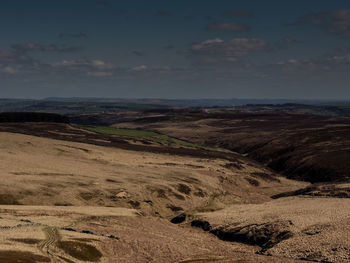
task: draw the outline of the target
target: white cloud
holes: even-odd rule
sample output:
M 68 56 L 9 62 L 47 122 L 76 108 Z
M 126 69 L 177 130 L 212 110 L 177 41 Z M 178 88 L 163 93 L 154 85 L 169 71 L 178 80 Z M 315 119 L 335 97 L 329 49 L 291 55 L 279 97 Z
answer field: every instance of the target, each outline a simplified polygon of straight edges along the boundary
M 4 66 L 0 65 L 0 72 L 10 74 L 14 74 L 18 72 L 18 69 L 10 66 Z
M 305 25 L 309 24 L 317 26 L 332 34 L 339 35 L 350 35 L 350 9 L 339 9 L 337 10 L 329 11 L 327 12 L 309 13 L 298 19 L 299 20 L 291 25 Z
M 101 77 L 106 77 L 111 76 L 114 74 L 111 72 L 103 72 L 99 71 L 101 72 L 88 72 L 87 74 L 88 76 Z
M 52 65 L 54 68 L 58 68 L 83 71 L 91 72 L 96 70 L 100 71 L 111 70 L 115 68 L 115 65 L 101 60 L 64 60 L 61 62 L 55 63 Z
M 209 30 L 215 30 L 226 31 L 241 32 L 245 32 L 250 30 L 250 27 L 247 25 L 240 24 L 233 22 L 229 23 L 213 23 L 208 25 L 207 28 Z
M 139 66 L 138 66 L 131 68 L 131 72 L 132 71 L 138 72 L 147 70 L 149 68 L 145 65 L 141 65 Z
M 252 38 L 236 38 L 226 41 L 219 38 L 205 40 L 198 44 L 193 44 L 190 48 L 188 52 L 191 58 L 197 60 L 197 62 L 206 63 L 229 62 L 237 62 L 240 58 L 248 55 L 252 52 L 261 51 L 265 51 L 269 49 L 268 44 L 264 40 Z

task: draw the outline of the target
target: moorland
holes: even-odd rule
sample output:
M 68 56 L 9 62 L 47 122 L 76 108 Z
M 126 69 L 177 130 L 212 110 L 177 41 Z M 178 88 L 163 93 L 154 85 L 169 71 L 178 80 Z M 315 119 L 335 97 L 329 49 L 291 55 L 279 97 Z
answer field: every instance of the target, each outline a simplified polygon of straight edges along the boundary
M 350 262 L 350 181 L 350 120 L 346 112 L 346 106 L 294 105 L 251 105 L 232 107 L 159 107 L 158 103 L 144 107 L 139 104 L 126 109 L 106 112 L 99 109 L 93 112 L 81 110 L 63 115 L 30 113 L 0 113 L 0 179 L 0 262 L 254 262 Z

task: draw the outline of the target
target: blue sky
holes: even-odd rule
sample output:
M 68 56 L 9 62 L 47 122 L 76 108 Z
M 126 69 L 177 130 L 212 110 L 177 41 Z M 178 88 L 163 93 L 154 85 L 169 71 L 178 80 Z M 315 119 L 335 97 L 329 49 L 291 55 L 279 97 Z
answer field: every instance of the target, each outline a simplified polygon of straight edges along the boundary
M 3 0 L 0 4 L 0 97 L 41 98 L 53 96 L 68 97 L 76 96 L 83 97 L 223 98 L 284 98 L 317 99 L 350 99 L 349 77 L 350 61 L 350 1 L 297 1 L 253 0 L 247 1 L 161 0 L 33 0 L 29 1 Z

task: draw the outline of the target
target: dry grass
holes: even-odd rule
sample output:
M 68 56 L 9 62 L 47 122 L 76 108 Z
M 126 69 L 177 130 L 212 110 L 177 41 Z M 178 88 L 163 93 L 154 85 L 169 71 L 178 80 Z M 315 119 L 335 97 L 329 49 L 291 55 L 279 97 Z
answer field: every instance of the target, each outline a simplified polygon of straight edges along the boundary
M 143 120 L 116 124 L 112 126 L 118 128 L 149 129 L 171 136 L 214 147 L 220 147 L 244 154 L 250 158 L 258 161 L 283 174 L 289 178 L 315 183 L 320 182 L 348 181 L 350 177 L 350 124 L 349 118 L 330 118 L 306 114 L 291 114 L 268 112 L 253 113 L 249 112 L 241 113 L 228 112 L 216 113 L 197 113 L 184 112 L 176 114 L 170 113 L 163 115 L 163 119 L 153 120 L 144 115 L 140 116 Z
M 50 258 L 39 255 L 33 253 L 20 251 L 6 250 L 0 250 L 0 262 L 5 263 L 17 263 L 22 262 L 29 263 L 33 263 L 50 262 Z
M 297 189 L 307 184 L 285 180 L 281 183 L 277 181 L 268 182 L 261 179 L 258 187 L 247 182 L 244 177 L 252 172 L 264 172 L 264 168 L 257 165 L 245 164 L 243 169 L 222 168 L 228 161 L 217 159 L 205 159 L 193 157 L 170 155 L 136 151 L 131 151 L 80 143 L 61 141 L 11 133 L 0 133 L 0 146 L 2 150 L 0 154 L 0 176 L 7 179 L 0 184 L 0 204 L 14 205 L 18 204 L 31 205 L 69 206 L 109 206 L 141 209 L 146 214 L 152 215 L 156 212 L 164 216 L 171 216 L 175 212 L 166 207 L 181 207 L 186 210 L 204 207 L 214 201 L 219 204 L 260 202 L 270 200 L 269 196 L 280 193 Z M 152 207 L 144 200 L 152 201 Z M 175 165 L 162 165 L 170 163 Z
M 73 257 L 79 260 L 93 262 L 95 262 L 99 261 L 102 256 L 102 253 L 92 245 L 86 244 L 80 242 L 72 241 L 59 241 L 58 244 L 58 248 L 62 249 L 64 252 Z
M 242 220 L 258 220 L 253 215 L 259 210 L 268 211 L 263 218 L 285 215 L 276 208 L 284 208 L 292 213 L 303 206 L 289 207 L 279 199 L 271 202 L 270 196 L 306 187 L 308 183 L 296 182 L 272 175 L 276 180 L 269 180 L 252 174 L 271 173 L 259 165 L 242 158 L 239 167 L 229 165 L 226 159 L 206 159 L 195 157 L 136 151 L 42 138 L 18 134 L 0 133 L 0 175 L 1 179 L 0 192 L 7 205 L 0 205 L 1 216 L 0 225 L 0 247 L 4 252 L 0 256 L 17 252 L 30 253 L 27 258 L 41 254 L 41 260 L 75 262 L 93 251 L 91 260 L 97 260 L 97 249 L 104 255 L 98 260 L 102 262 L 180 262 L 184 260 L 188 262 L 211 262 L 215 259 L 224 262 L 236 262 L 298 262 L 293 259 L 286 259 L 284 255 L 296 258 L 293 253 L 281 246 L 292 238 L 282 242 L 270 250 L 274 257 L 268 257 L 254 254 L 259 247 L 221 241 L 212 235 L 185 225 L 180 227 L 170 223 L 169 219 L 179 212 L 212 211 L 201 215 L 214 220 L 216 224 L 238 222 L 239 218 L 226 216 L 234 211 L 227 206 L 237 204 L 238 211 L 250 210 Z M 315 211 L 305 210 L 305 215 L 315 216 L 323 202 L 315 202 Z M 311 222 L 301 229 L 309 233 L 317 232 L 318 228 L 312 228 Z M 320 220 L 319 224 L 331 224 L 328 219 Z M 251 184 L 246 178 L 254 179 L 260 183 Z M 312 235 L 306 237 L 317 238 L 318 234 Z M 75 252 L 67 249 L 76 247 Z M 85 251 L 80 257 L 78 251 Z M 8 258 L 1 262 L 10 262 Z
M 264 253 L 268 254 L 313 260 L 327 260 L 333 262 L 349 262 L 350 256 L 350 252 L 348 249 L 350 246 L 350 199 L 306 197 L 288 197 L 261 204 L 239 205 L 234 205 L 215 212 L 198 214 L 199 218 L 209 221 L 213 228 L 216 228 L 228 234 L 239 228 L 243 229 L 248 226 L 251 230 L 257 234 L 260 226 L 284 222 L 288 222 L 282 230 L 288 231 L 293 235 L 269 249 Z
M 186 226 L 182 227 L 172 224 L 168 220 L 151 217 L 127 216 L 115 207 L 115 216 L 110 216 L 109 208 L 101 207 L 98 215 L 92 207 L 89 213 L 80 213 L 79 206 L 64 212 L 65 207 L 56 210 L 49 207 L 37 207 L 37 209 L 28 209 L 24 206 L 15 206 L 8 209 L 2 206 L 0 225 L 0 245 L 2 252 L 0 250 L 0 262 L 42 262 L 56 262 L 62 259 L 66 262 L 92 262 L 97 261 L 102 263 L 127 262 L 180 262 L 184 260 L 202 260 L 199 262 L 211 262 L 215 258 L 226 259 L 221 262 L 232 262 L 228 259 L 267 263 L 272 262 L 298 262 L 290 259 L 275 257 L 269 257 L 253 254 L 258 248 L 236 243 L 232 244 L 221 241 L 209 234 Z M 11 222 L 14 227 L 5 229 Z M 24 256 L 28 256 L 28 261 L 23 261 Z M 109 236 L 119 237 L 119 239 L 109 238 Z M 11 257 L 17 261 L 8 261 Z M 36 261 L 30 261 L 32 256 Z M 103 209 L 107 210 L 103 213 Z

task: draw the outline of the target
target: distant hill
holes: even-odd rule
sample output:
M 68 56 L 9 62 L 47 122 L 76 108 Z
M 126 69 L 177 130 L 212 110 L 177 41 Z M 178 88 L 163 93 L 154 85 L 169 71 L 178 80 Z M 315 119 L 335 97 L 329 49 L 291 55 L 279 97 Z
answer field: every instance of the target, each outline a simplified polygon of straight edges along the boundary
M 263 107 L 270 106 L 277 110 L 280 106 L 282 112 L 286 108 L 300 112 L 304 111 L 318 114 L 320 113 L 330 116 L 343 116 L 344 109 L 350 109 L 350 102 L 342 101 L 303 100 L 279 99 L 239 99 L 235 98 L 227 99 L 169 99 L 147 98 L 133 99 L 111 98 L 81 98 L 77 97 L 71 98 L 63 98 L 52 97 L 40 100 L 16 99 L 0 99 L 0 112 L 45 112 L 69 115 L 102 113 L 121 112 L 126 111 L 155 109 L 182 108 L 238 107 L 245 106 Z M 316 110 L 312 107 L 321 107 Z
M 69 121 L 68 117 L 56 114 L 48 113 L 23 112 L 3 112 L 5 113 L 0 113 L 0 123 L 17 122 L 46 122 L 65 123 L 69 123 Z
M 350 181 L 350 117 L 326 117 L 313 114 L 303 114 L 267 111 L 263 112 L 236 112 L 223 111 L 219 108 L 198 112 L 182 112 L 159 114 L 155 116 L 150 113 L 147 117 L 144 113 L 138 117 L 134 114 L 128 122 L 127 116 L 123 116 L 124 122 L 116 117 L 114 127 L 127 128 L 151 129 L 167 135 L 208 146 L 225 148 L 237 152 L 266 165 L 273 170 L 283 174 L 289 178 L 313 183 L 322 182 Z M 113 120 L 111 116 L 107 121 L 111 124 Z

